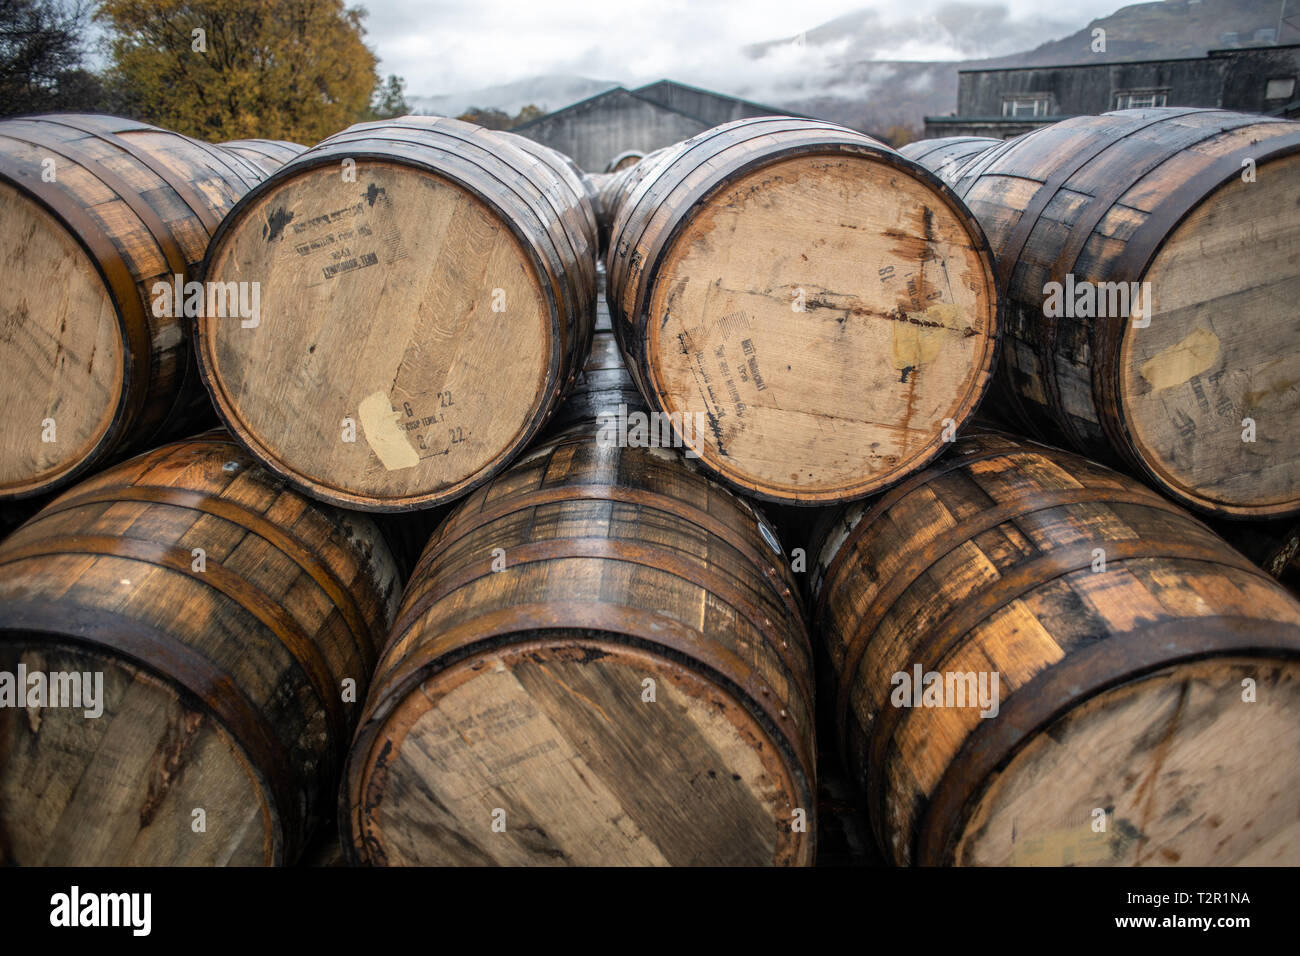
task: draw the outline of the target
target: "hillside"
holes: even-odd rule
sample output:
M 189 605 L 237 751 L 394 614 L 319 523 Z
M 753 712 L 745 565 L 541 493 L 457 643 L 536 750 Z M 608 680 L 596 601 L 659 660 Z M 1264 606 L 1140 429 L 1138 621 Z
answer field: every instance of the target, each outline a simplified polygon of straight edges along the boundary
M 1276 30 L 1283 0 L 1168 0 L 1130 5 L 1083 25 L 1071 20 L 1061 5 L 1047 12 L 1015 19 L 999 4 L 956 2 L 914 18 L 886 21 L 874 9 L 859 9 L 812 28 L 801 36 L 778 38 L 734 51 L 734 60 L 720 54 L 716 74 L 704 77 L 685 74 L 671 78 L 776 107 L 817 116 L 877 134 L 899 124 L 919 130 L 925 115 L 945 115 L 955 110 L 958 70 L 1201 56 L 1214 47 L 1268 45 L 1254 39 L 1258 30 Z M 529 103 L 551 112 L 619 84 L 580 76 L 549 75 L 457 94 L 407 97 L 416 112 L 457 115 L 471 107 L 496 108 L 513 115 Z M 1293 14 L 1278 42 L 1300 42 L 1300 0 L 1288 0 Z M 1106 30 L 1106 52 L 1091 51 L 1095 28 Z M 628 87 L 659 78 L 624 78 Z M 1045 36 L 1061 37 L 1030 46 Z

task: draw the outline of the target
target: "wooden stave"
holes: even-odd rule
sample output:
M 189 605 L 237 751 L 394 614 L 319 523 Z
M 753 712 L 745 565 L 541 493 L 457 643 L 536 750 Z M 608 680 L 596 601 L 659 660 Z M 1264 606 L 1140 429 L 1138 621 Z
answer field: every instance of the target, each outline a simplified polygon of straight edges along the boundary
M 224 141 L 218 144 L 221 148 L 232 152 L 261 169 L 264 175 L 271 175 L 287 162 L 304 152 L 308 148 L 292 141 L 259 138 Z
M 611 323 L 604 295 L 605 275 L 602 267 L 599 272 L 599 285 L 596 303 L 596 316 L 592 344 L 585 363 L 573 386 L 547 425 L 546 434 L 550 437 L 584 422 L 593 429 L 598 427 L 601 414 L 618 410 L 620 404 L 630 410 L 649 411 L 626 368 Z
M 630 411 L 647 411 L 644 401 L 623 364 L 613 332 L 595 332 L 588 360 L 574 386 L 547 425 L 547 434 L 557 434 L 579 423 L 589 423 L 594 429 L 601 413 L 616 412 L 621 404 Z
M 798 711 L 808 739 L 792 739 L 777 712 L 760 699 L 752 682 L 737 678 L 727 668 L 728 655 L 713 656 L 702 646 L 692 655 L 662 632 L 648 633 L 631 610 L 613 602 L 597 607 L 591 620 L 574 604 L 498 605 L 486 601 L 477 612 L 430 633 L 422 644 L 417 632 L 432 610 L 466 583 L 492 576 L 486 566 L 475 572 L 459 559 L 448 566 L 446 555 L 460 547 L 463 555 L 474 551 L 475 537 L 498 523 L 547 503 L 580 504 L 596 501 L 649 502 L 668 508 L 662 494 L 598 484 L 562 483 L 544 491 L 492 495 L 494 485 L 563 446 L 592 444 L 589 426 L 575 424 L 537 446 L 511 468 L 464 499 L 434 535 L 413 574 L 367 700 L 365 716 L 357 732 L 340 798 L 339 819 L 345 821 L 344 852 L 353 865 L 374 863 L 359 810 L 367 782 L 364 769 L 382 736 L 386 718 L 426 681 L 464 661 L 503 646 L 531 646 L 530 642 L 559 634 L 619 647 L 644 648 L 696 670 L 741 699 L 767 730 L 802 785 L 814 781 L 811 742 L 812 713 L 811 648 L 793 579 L 782 560 L 771 561 L 759 577 L 772 593 L 765 614 L 788 627 L 786 653 L 803 652 L 804 674 L 790 673 L 802 695 L 779 699 L 786 708 Z M 714 483 L 709 501 L 730 501 L 731 517 L 768 527 L 763 517 L 745 502 Z M 529 547 L 559 546 L 556 558 L 565 558 L 565 537 L 536 542 L 526 536 L 513 555 Z M 749 558 L 763 560 L 764 543 L 753 539 Z M 742 528 L 727 535 L 732 546 L 745 537 Z M 436 585 L 451 576 L 450 590 L 442 594 Z M 812 790 L 804 788 L 804 806 L 811 806 Z M 719 521 L 699 512 L 695 520 Z M 431 637 L 440 647 L 429 651 Z
M 1004 142 L 995 138 L 974 136 L 954 136 L 916 141 L 899 148 L 898 153 L 924 166 L 953 188 L 959 182 L 966 167 L 977 160 L 984 152 Z
M 1194 515 L 1123 475 L 1065 451 L 991 429 L 979 429 L 959 439 L 952 455 L 876 499 L 828 511 L 815 539 L 812 593 L 815 629 L 830 652 L 830 672 L 839 691 L 835 715 L 843 764 L 866 794 L 877 842 L 888 853 L 891 844 L 886 806 L 914 801 L 910 828 L 894 832 L 897 864 L 951 865 L 962 830 L 989 783 L 1020 749 L 1073 709 L 1173 665 L 1219 657 L 1300 659 L 1300 605 Z M 902 795 L 897 776 L 904 760 L 896 735 L 913 711 L 888 706 L 888 682 L 881 679 L 890 661 L 919 660 L 924 668 L 940 668 L 964 647 L 982 647 L 978 631 L 1003 609 L 1039 595 L 1076 569 L 1068 564 L 1046 569 L 1041 580 L 1005 603 L 981 608 L 978 616 L 965 610 L 985 593 L 978 587 L 967 597 L 948 598 L 935 622 L 913 634 L 876 668 L 868 668 L 869 644 L 879 638 L 876 629 L 938 564 L 964 545 L 953 544 L 935 559 L 907 538 L 901 552 L 914 555 L 903 570 L 915 573 L 901 589 L 895 579 L 877 589 L 866 610 L 843 604 L 849 593 L 867 579 L 856 575 L 865 555 L 880 555 L 881 544 L 861 544 L 882 529 L 881 517 L 911 495 L 928 494 L 942 510 L 961 500 L 941 493 L 945 481 L 963 477 L 998 504 L 1022 505 L 1023 500 L 993 495 L 1003 487 L 969 479 L 969 466 L 1028 454 L 1065 468 L 1083 484 L 1077 501 L 1060 491 L 1037 494 L 1064 502 L 1039 501 L 1001 517 L 989 511 L 954 519 L 948 538 L 974 544 L 981 533 L 1003 528 L 1028 515 L 1116 503 L 1166 516 L 1180 524 L 1180 534 L 1162 541 L 1140 535 L 1134 543 L 1106 537 L 1088 543 L 1106 545 L 1107 565 L 1153 557 L 1176 573 L 1192 565 L 1216 565 L 1251 581 L 1264 582 L 1269 608 L 1194 616 L 1174 614 L 1128 631 L 1114 629 L 1081 648 L 1069 642 L 1062 658 L 1045 666 L 1001 698 L 1000 720 L 980 721 L 955 752 L 931 792 Z M 852 666 L 844 661 L 845 634 L 836 620 L 854 621 L 853 634 L 860 648 Z M 1023 557 L 1000 571 L 995 586 L 1033 562 Z M 935 631 L 965 612 L 966 620 L 943 631 L 948 641 L 934 651 Z M 1034 555 L 1056 557 L 1070 548 L 1037 546 Z M 894 593 L 882 610 L 876 606 L 892 584 Z M 875 714 L 864 729 L 859 707 Z M 1100 479 L 1114 481 L 1114 490 L 1092 483 Z M 1116 514 L 1121 522 L 1133 523 L 1132 514 Z M 1114 552 L 1126 542 L 1135 553 Z M 870 694 L 872 704 L 860 704 L 861 694 Z M 941 588 L 926 599 L 945 598 Z M 862 672 L 873 676 L 869 691 Z M 929 545 L 946 543 L 941 533 Z
M 315 825 L 332 810 L 329 791 L 319 784 L 341 770 L 355 719 L 339 701 L 342 678 L 355 678 L 359 703 L 395 610 L 400 590 L 397 568 L 384 535 L 364 517 L 324 507 L 293 492 L 256 463 L 233 439 L 219 430 L 158 448 L 104 471 L 62 493 L 0 545 L 0 589 L 1 635 L 21 641 L 41 634 L 40 647 L 83 647 L 148 674 L 168 687 L 185 706 L 213 721 L 238 749 L 259 783 L 272 838 L 265 863 L 276 866 L 294 862 Z M 250 613 L 278 572 L 262 556 L 255 572 L 245 576 L 214 559 L 206 571 L 226 578 L 214 588 L 236 613 L 257 620 L 239 656 L 250 655 L 255 663 L 240 666 L 273 670 L 276 655 L 289 654 L 281 675 L 300 694 L 309 689 L 318 705 L 300 713 L 302 732 L 324 712 L 326 735 L 293 740 L 294 728 L 274 726 L 273 715 L 285 709 L 273 696 L 257 697 L 220 660 L 234 661 L 234 648 L 222 648 L 223 633 L 205 635 L 202 626 L 187 634 L 176 627 L 192 606 L 183 602 L 170 608 L 159 592 L 153 611 L 175 616 L 168 626 L 98 607 L 90 590 L 74 603 L 65 595 L 56 602 L 27 599 L 14 580 L 15 562 L 45 563 L 76 552 L 129 560 L 143 569 L 180 566 L 154 563 L 145 552 L 166 553 L 170 536 L 166 516 L 177 510 L 198 521 L 217 521 L 244 534 L 230 554 L 254 537 L 297 572 L 294 587 L 308 585 L 330 602 L 315 626 L 286 608 L 280 618 L 298 630 L 301 650 L 295 650 L 286 635 L 263 620 L 266 611 Z M 141 548 L 95 550 L 94 537 L 75 530 L 92 526 L 117 504 L 142 507 L 131 525 L 145 524 L 144 539 L 119 535 L 118 541 L 140 543 Z M 246 481 L 244 495 L 272 496 L 264 511 L 228 491 Z M 292 525 L 281 528 L 269 514 L 287 504 L 292 510 Z M 38 526 L 53 521 L 74 533 L 52 534 Z M 202 573 L 187 578 L 208 585 Z
M 81 461 L 45 481 L 34 481 L 12 492 L 0 490 L 0 499 L 18 499 L 47 494 L 72 482 L 94 469 L 211 417 L 183 331 L 179 343 L 165 344 L 166 330 L 144 305 L 146 283 L 180 273 L 192 279 L 203 252 L 186 253 L 179 244 L 179 234 L 160 218 L 156 210 L 118 174 L 91 157 L 88 161 L 69 145 L 90 137 L 113 145 L 138 171 L 145 171 L 191 213 L 189 221 L 208 235 L 239 197 L 262 178 L 262 171 L 237 154 L 145 123 L 101 114 L 62 113 L 15 117 L 0 124 L 0 142 L 7 138 L 76 164 L 122 202 L 154 248 L 152 256 L 165 265 L 167 275 L 138 276 L 120 237 L 89 216 L 78 195 L 61 183 L 43 183 L 38 170 L 2 164 L 0 178 L 55 219 L 89 257 L 117 312 L 125 365 L 121 396 L 109 426 Z M 191 150 L 194 166 L 214 175 L 225 186 L 223 195 L 198 190 L 166 164 L 162 154 L 132 141 L 131 134 L 166 135 Z M 59 139 L 51 134 L 59 128 L 73 129 L 84 136 Z M 182 317 L 175 317 L 175 327 L 185 329 Z
M 244 210 L 294 176 L 346 160 L 397 163 L 447 180 L 475 195 L 511 231 L 529 260 L 545 296 L 544 308 L 550 315 L 553 347 L 545 385 L 538 393 L 527 426 L 487 467 L 442 491 L 382 501 L 307 479 L 277 458 L 274 451 L 253 440 L 215 378 L 200 319 L 194 325 L 200 375 L 222 421 L 258 460 L 304 493 L 349 509 L 379 513 L 402 513 L 446 504 L 491 478 L 537 436 L 578 373 L 589 343 L 594 317 L 595 263 L 595 219 L 581 181 L 566 165 L 563 155 L 534 143 L 532 149 L 518 146 L 525 139 L 445 118 L 409 116 L 397 120 L 355 124 L 301 153 L 250 193 L 226 216 L 209 244 L 200 272 L 207 279 L 223 239 Z M 513 166 L 505 157 L 521 159 L 521 167 Z M 547 181 L 527 171 L 544 170 Z
M 604 173 L 609 174 L 617 173 L 632 167 L 645 158 L 646 154 L 638 150 L 626 150 L 611 159 L 607 164 Z M 625 162 L 630 159 L 634 161 L 630 164 Z
M 1251 523 L 1220 521 L 1213 524 L 1214 529 L 1238 550 L 1295 594 L 1300 597 L 1300 522 L 1284 520 Z
M 285 167 L 282 174 L 286 179 L 299 170 L 327 165 L 343 158 L 388 159 L 440 174 L 473 193 L 508 223 L 526 249 L 536 247 L 542 235 L 547 236 L 546 274 L 566 315 L 579 318 L 591 310 L 595 286 L 595 218 L 580 180 L 571 174 L 559 153 L 521 137 L 481 128 L 454 119 L 413 117 L 354 125 L 322 141 Z M 531 225 L 541 224 L 540 232 L 518 227 L 518 220 L 531 218 Z M 571 341 L 573 357 L 581 355 L 581 335 Z M 411 152 L 401 157 L 386 155 L 385 148 Z M 530 170 L 543 170 L 549 181 L 530 175 Z M 433 155 L 441 159 L 439 165 L 419 161 Z M 510 159 L 523 159 L 524 166 L 516 166 Z
M 998 405 L 1023 429 L 1047 442 L 1064 445 L 1107 464 L 1123 466 L 1183 504 L 1203 514 L 1240 520 L 1264 520 L 1300 514 L 1300 500 L 1268 507 L 1213 500 L 1184 490 L 1169 482 L 1140 453 L 1121 403 L 1123 372 L 1118 358 L 1128 321 L 1070 319 L 1090 352 L 1091 396 L 1088 416 L 1063 407 L 1057 327 L 1041 318 L 1042 297 L 1029 283 L 1021 253 L 1027 249 L 1050 202 L 1065 191 L 1090 197 L 1078 217 L 1091 225 L 1085 232 L 1070 224 L 1068 241 L 1056 245 L 1059 254 L 1045 276 L 1058 282 L 1068 272 L 1096 281 L 1140 282 L 1177 226 L 1240 174 L 1244 157 L 1260 165 L 1300 152 L 1300 125 L 1278 118 L 1243 114 L 1221 109 L 1161 108 L 1123 111 L 1067 119 L 1008 140 L 967 160 L 954 173 L 952 185 L 984 226 L 999 264 L 999 292 L 1006 305 L 1006 336 L 997 378 Z M 1089 253 L 1089 247 L 1112 239 L 1099 232 L 1108 212 L 1158 174 L 1164 165 L 1193 155 L 1193 149 L 1250 126 L 1275 130 L 1275 135 L 1209 158 L 1161 196 L 1117 254 Z M 1025 209 L 1010 224 L 998 220 L 994 204 L 972 196 L 984 176 L 1011 177 L 1039 183 L 1033 216 Z M 1150 150 L 1139 165 L 1110 150 L 1168 121 L 1203 121 L 1207 124 Z M 1080 174 L 1098 178 L 1093 166 L 1107 163 L 1117 185 L 1098 196 L 1070 188 Z M 1029 362 L 1028 374 L 1043 384 L 1044 402 L 1039 403 L 1016 383 L 1018 354 Z M 1068 137 L 1096 129 L 1095 149 L 1084 150 Z M 1029 170 L 1034 167 L 1044 170 L 1037 179 Z
M 693 212 L 732 180 L 769 164 L 801 155 L 869 155 L 926 184 L 960 219 L 989 271 L 994 267 L 993 253 L 980 225 L 953 188 L 926 168 L 862 133 L 824 121 L 785 116 L 768 116 L 738 120 L 707 130 L 680 143 L 654 151 L 637 164 L 607 180 L 604 195 L 612 196 L 615 210 L 606 258 L 607 300 L 613 327 L 632 379 L 651 407 L 661 407 L 645 342 L 650 297 L 654 289 L 654 275 L 680 232 L 689 224 Z M 974 385 L 959 421 L 972 418 L 991 385 L 1000 360 L 1004 307 L 1001 294 L 996 294 L 990 321 L 994 343 L 987 367 Z M 853 495 L 788 498 L 710 468 L 711 475 L 748 496 L 767 503 L 798 506 L 823 505 L 874 495 L 879 487 Z M 716 158 L 728 149 L 743 149 L 762 139 L 773 147 L 741 162 L 732 161 L 717 172 Z M 714 167 L 709 179 L 683 197 L 677 195 L 692 175 L 708 166 Z M 913 474 L 944 452 L 942 444 L 913 464 Z M 884 487 L 905 478 L 897 474 Z

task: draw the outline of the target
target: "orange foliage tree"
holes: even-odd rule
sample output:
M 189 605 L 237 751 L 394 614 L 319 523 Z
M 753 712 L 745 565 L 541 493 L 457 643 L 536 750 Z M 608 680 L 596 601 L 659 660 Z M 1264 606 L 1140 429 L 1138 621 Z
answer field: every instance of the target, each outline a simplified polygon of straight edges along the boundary
M 103 0 L 96 15 L 109 32 L 114 78 L 129 92 L 133 113 L 139 118 L 192 136 L 213 141 L 252 137 L 284 139 L 311 144 L 367 116 L 378 84 L 376 55 L 363 43 L 365 9 L 344 7 L 343 0 Z

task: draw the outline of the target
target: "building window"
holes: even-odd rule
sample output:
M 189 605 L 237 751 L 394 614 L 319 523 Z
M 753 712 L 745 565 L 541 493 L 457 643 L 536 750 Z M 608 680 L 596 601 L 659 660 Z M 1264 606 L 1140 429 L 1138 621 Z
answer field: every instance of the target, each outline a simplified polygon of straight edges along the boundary
M 1135 90 L 1133 91 L 1123 91 L 1115 93 L 1115 109 L 1137 109 L 1161 107 L 1167 106 L 1167 91 L 1145 90 Z
M 1046 116 L 1049 112 L 1049 96 L 1029 94 L 1004 98 L 1002 105 L 1002 116 L 1014 118 Z
M 1266 100 L 1282 100 L 1292 98 L 1295 92 L 1296 80 L 1293 76 L 1284 78 L 1270 78 L 1267 82 L 1265 96 Z

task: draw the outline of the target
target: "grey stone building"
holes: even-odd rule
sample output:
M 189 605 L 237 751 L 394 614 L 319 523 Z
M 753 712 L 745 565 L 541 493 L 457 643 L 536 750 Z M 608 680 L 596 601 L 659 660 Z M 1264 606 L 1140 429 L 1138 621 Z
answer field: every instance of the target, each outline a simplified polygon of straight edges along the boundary
M 1216 108 L 1289 117 L 1300 117 L 1300 44 L 1209 51 L 1205 57 L 1049 67 L 967 70 L 959 71 L 957 112 L 951 117 L 925 117 L 926 137 L 973 135 L 1007 138 L 1073 115 L 1091 115 L 1118 109 L 1158 106 L 1182 106 Z
M 754 116 L 787 115 L 785 111 L 666 80 L 629 90 L 619 86 L 514 127 L 511 131 L 568 154 L 584 171 L 603 172 L 611 160 L 628 151 L 648 152 L 680 141 L 702 131 L 732 120 Z

